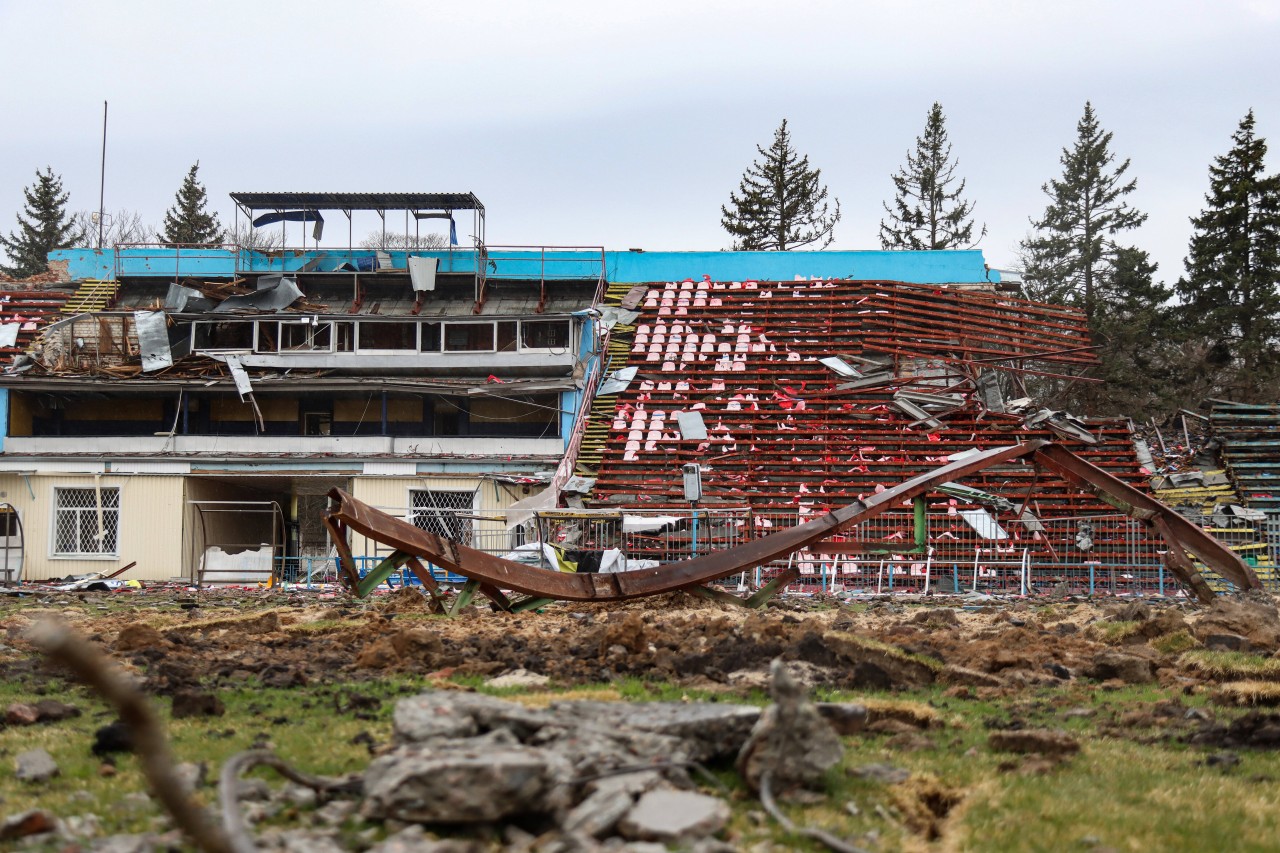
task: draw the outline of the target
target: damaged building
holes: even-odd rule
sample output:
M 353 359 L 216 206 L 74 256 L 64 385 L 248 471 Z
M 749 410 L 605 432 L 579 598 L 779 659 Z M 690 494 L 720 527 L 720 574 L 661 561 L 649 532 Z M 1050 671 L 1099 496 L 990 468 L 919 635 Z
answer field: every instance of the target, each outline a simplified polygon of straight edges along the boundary
M 471 194 L 235 193 L 237 213 L 256 227 L 297 222 L 318 245 L 326 219 L 347 225 L 348 247 L 262 251 L 240 247 L 141 246 L 58 252 L 73 281 L 12 293 L 0 329 L 10 363 L 0 382 L 6 434 L 0 460 L 0 499 L 10 534 L 0 559 L 31 580 L 131 567 L 129 578 L 206 583 L 333 580 L 337 561 L 321 521 L 330 489 L 452 542 L 559 570 L 620 571 L 727 549 L 804 522 L 971 455 L 1014 444 L 1051 439 L 1126 484 L 1147 488 L 1128 420 L 1082 420 L 1036 403 L 1042 383 L 1085 381 L 1096 360 L 1080 312 L 1023 299 L 973 252 L 652 252 L 485 244 L 483 205 Z M 1173 591 L 1167 546 L 1150 529 L 1087 489 L 1019 458 L 940 486 L 857 528 L 737 578 L 739 588 L 757 588 L 784 570 L 798 569 L 798 590 L 1030 592 L 1051 587 L 1122 594 Z M 409 223 L 470 217 L 470 243 L 408 250 L 353 248 L 350 222 L 360 210 Z M 354 534 L 348 544 L 363 572 L 391 554 L 388 545 Z
M 381 251 L 319 250 L 260 253 L 231 248 L 137 247 L 105 252 L 75 251 L 72 266 L 87 273 L 62 288 L 13 294 L 22 317 L 4 325 L 15 360 L 3 377 L 5 429 L 0 489 L 22 527 L 22 575 L 31 580 L 108 570 L 134 563 L 131 579 L 244 582 L 321 573 L 331 561 L 320 522 L 327 490 L 336 486 L 413 518 L 424 528 L 468 538 L 483 535 L 483 512 L 499 510 L 546 486 L 562 462 L 584 384 L 590 380 L 600 329 L 595 312 L 603 271 L 600 253 L 563 271 L 552 264 L 487 276 L 480 235 L 473 246 L 428 257 Z M 483 235 L 484 206 L 471 194 L 245 194 L 233 196 L 240 211 L 252 219 L 304 214 L 307 223 L 356 210 L 471 218 L 475 234 Z M 50 306 L 39 318 L 26 318 L 41 301 Z

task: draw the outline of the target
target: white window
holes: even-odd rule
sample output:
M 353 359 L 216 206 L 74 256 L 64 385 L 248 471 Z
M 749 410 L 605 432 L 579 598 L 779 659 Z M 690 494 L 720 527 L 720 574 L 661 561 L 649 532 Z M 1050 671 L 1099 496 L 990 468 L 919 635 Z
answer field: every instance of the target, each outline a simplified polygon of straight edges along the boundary
M 449 491 L 426 489 L 410 489 L 410 521 L 420 529 L 465 546 L 471 546 L 473 538 L 476 491 Z
M 54 529 L 53 556 L 115 556 L 118 552 L 119 530 L 120 488 L 55 488 Z

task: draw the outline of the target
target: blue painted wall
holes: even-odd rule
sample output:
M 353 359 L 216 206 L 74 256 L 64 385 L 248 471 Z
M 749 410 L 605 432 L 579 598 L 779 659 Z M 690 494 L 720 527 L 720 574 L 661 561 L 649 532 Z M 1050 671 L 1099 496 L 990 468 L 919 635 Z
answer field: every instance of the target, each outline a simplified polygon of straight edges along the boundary
M 5 440 L 9 424 L 9 389 L 5 388 L 0 389 L 0 453 L 3 452 Z
M 605 252 L 603 260 L 608 281 L 622 283 L 675 281 L 707 275 L 715 281 L 788 280 L 813 277 L 903 281 L 925 284 L 999 282 L 999 273 L 987 271 L 981 250 L 916 252 L 848 251 L 738 252 Z M 69 260 L 72 278 L 156 277 L 183 276 L 221 278 L 233 277 L 237 267 L 236 251 L 220 249 L 186 249 L 138 248 L 121 250 L 119 254 L 88 249 L 58 250 L 50 254 L 51 260 Z M 564 251 L 546 253 L 498 250 L 489 254 L 489 275 L 493 278 L 598 278 L 602 259 L 599 253 Z M 310 264 L 312 270 L 332 270 L 344 262 L 368 267 L 374 252 L 320 249 L 269 255 L 246 251 L 240 259 L 241 266 L 255 272 L 291 272 Z M 430 253 L 441 259 L 441 272 L 474 272 L 476 257 L 472 249 Z M 405 267 L 406 252 L 390 252 L 395 266 Z

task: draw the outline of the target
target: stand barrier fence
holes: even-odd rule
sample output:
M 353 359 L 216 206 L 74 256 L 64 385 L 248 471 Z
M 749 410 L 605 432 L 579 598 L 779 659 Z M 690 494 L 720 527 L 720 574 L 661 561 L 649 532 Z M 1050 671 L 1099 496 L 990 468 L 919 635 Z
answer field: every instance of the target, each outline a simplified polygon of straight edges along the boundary
M 905 593 L 1035 595 L 1060 594 L 1134 596 L 1183 594 L 1165 567 L 1165 544 L 1137 521 L 1121 514 L 1016 520 L 1003 515 L 975 521 L 963 511 L 932 506 L 920 530 L 910 510 L 894 511 L 850 528 L 832 539 L 845 541 L 845 553 L 826 554 L 810 549 L 721 580 L 728 589 L 754 589 L 791 564 L 799 569 L 800 578 L 787 589 L 794 593 L 896 594 Z M 727 549 L 818 517 L 802 508 L 789 512 L 746 508 L 679 510 L 560 510 L 531 513 L 510 528 L 503 512 L 414 507 L 381 509 L 433 532 L 491 554 L 538 563 L 553 570 L 545 544 L 568 553 L 568 559 L 618 548 L 629 561 L 669 562 Z M 1255 522 L 1211 516 L 1190 517 L 1237 551 L 1257 571 L 1266 588 L 1280 591 L 1280 514 Z M 335 557 L 292 557 L 279 560 L 280 578 L 305 586 L 337 582 L 338 565 Z M 357 538 L 356 561 L 362 576 L 391 553 L 384 545 Z M 438 583 L 461 585 L 466 578 L 430 565 Z M 406 568 L 391 578 L 392 586 L 418 583 Z M 1231 585 L 1207 572 L 1210 585 L 1227 592 Z

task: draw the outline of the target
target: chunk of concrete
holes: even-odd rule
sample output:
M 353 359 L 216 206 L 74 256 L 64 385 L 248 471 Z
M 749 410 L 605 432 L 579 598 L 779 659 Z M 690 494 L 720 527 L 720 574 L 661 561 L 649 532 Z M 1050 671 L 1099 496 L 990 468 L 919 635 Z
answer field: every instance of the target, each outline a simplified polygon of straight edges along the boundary
M 393 717 L 393 731 L 396 740 L 400 742 L 418 743 L 431 741 L 440 738 L 460 738 L 473 736 L 479 732 L 474 718 L 453 702 L 439 701 L 440 693 L 427 693 L 399 700 L 395 707 Z
M 546 687 L 551 680 L 548 676 L 530 672 L 524 669 L 518 669 L 490 679 L 486 682 L 487 686 L 495 688 L 524 688 L 529 689 Z
M 784 792 L 800 788 L 819 788 L 823 782 L 826 772 L 842 760 L 843 747 L 837 734 L 805 695 L 803 688 L 793 679 L 781 659 L 775 659 L 771 665 L 773 681 L 772 694 L 774 702 L 760 717 L 738 756 L 735 767 L 752 791 L 759 791 L 764 774 L 769 773 L 774 791 Z
M 50 754 L 41 747 L 18 754 L 16 758 L 16 777 L 21 781 L 35 783 L 42 783 L 60 774 L 60 769 Z
M 559 813 L 568 804 L 568 765 L 556 752 L 517 744 L 487 743 L 453 747 L 436 744 L 429 747 L 403 746 L 371 763 L 365 774 L 362 814 L 367 817 L 426 823 L 458 824 L 496 821 L 520 815 Z
M 552 703 L 551 711 L 558 714 L 569 714 L 571 719 L 592 721 L 615 729 L 623 728 L 677 738 L 687 743 L 689 759 L 705 761 L 736 756 L 762 714 L 758 707 L 737 704 L 662 702 L 634 703 L 577 701 Z
M 645 794 L 619 823 L 619 831 L 625 837 L 637 840 L 670 843 L 701 838 L 715 834 L 725 827 L 730 817 L 730 807 L 720 799 L 696 792 L 669 790 L 654 790 Z

